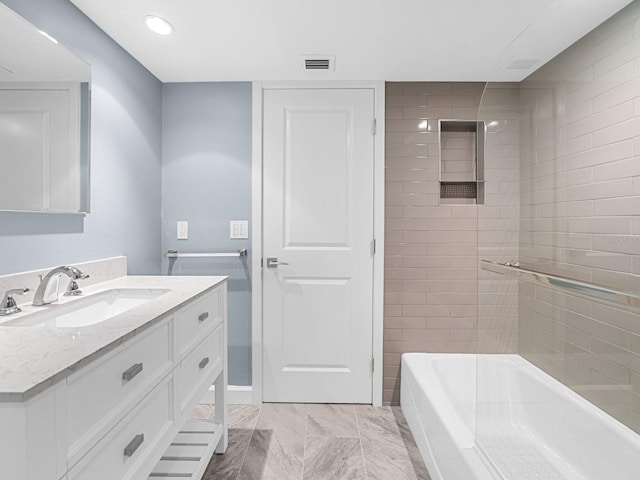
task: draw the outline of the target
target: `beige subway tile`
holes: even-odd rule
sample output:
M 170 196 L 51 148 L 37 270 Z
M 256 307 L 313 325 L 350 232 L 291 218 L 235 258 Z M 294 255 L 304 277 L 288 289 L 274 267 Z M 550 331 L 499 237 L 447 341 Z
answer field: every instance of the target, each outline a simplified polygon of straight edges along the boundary
M 475 329 L 477 325 L 477 321 L 475 317 L 429 317 L 427 320 L 427 329 L 434 330 L 444 329 L 449 330 L 468 330 Z M 451 306 L 451 308 L 458 308 L 458 306 Z
M 438 316 L 436 317 L 448 316 L 450 312 L 450 308 L 449 305 L 443 304 L 437 304 L 435 305 L 404 305 L 402 308 L 403 316 L 410 317 L 423 317 Z
M 439 194 L 439 186 L 438 182 L 429 181 L 425 182 L 404 182 L 404 192 L 407 193 L 434 194 Z
M 386 305 L 385 304 L 384 309 L 385 325 L 388 320 L 388 318 L 395 317 L 400 317 L 402 314 L 402 306 L 398 305 Z
M 640 130 L 640 116 L 619 124 L 608 127 L 594 133 L 594 147 L 610 144 L 621 141 L 634 138 Z
M 477 304 L 477 295 L 475 294 L 460 295 L 459 293 L 427 293 L 427 303 L 430 305 L 454 305 Z
M 452 93 L 452 82 L 405 82 L 403 88 L 403 93 L 406 95 L 448 95 Z
M 392 96 L 400 96 L 404 95 L 403 89 L 405 82 L 385 82 L 385 94 L 387 97 Z
M 428 276 L 428 269 L 416 268 L 385 268 L 385 279 L 402 280 L 419 280 L 423 279 L 426 280 Z
M 621 123 L 632 118 L 634 114 L 633 101 L 627 101 L 619 105 L 616 105 L 591 116 L 568 125 L 563 128 L 563 138 L 569 139 L 577 137 L 600 130 L 609 126 Z
M 405 107 L 403 110 L 403 114 L 405 119 L 430 119 L 449 118 L 452 111 L 452 107 L 448 106 L 438 107 Z
M 386 146 L 386 155 L 391 156 L 399 156 L 403 157 L 412 156 L 428 156 L 428 149 L 427 145 L 411 144 L 407 144 L 403 143 L 401 144 L 391 144 Z
M 399 292 L 403 291 L 403 282 L 400 280 L 395 280 L 385 279 L 384 285 L 384 289 L 385 293 L 388 292 Z M 388 302 L 384 302 L 388 304 L 390 303 Z
M 428 204 L 427 200 L 427 196 L 422 194 L 404 194 L 393 194 L 389 193 L 385 195 L 385 205 L 392 206 L 423 206 Z M 629 186 L 631 185 L 629 182 Z
M 637 215 L 640 210 L 640 196 L 630 196 L 632 197 L 615 198 L 596 200 L 594 203 L 594 215 L 599 216 L 632 215 Z
M 477 118 L 477 108 L 479 105 L 479 97 L 476 95 L 431 95 L 427 97 L 428 99 L 428 106 L 441 106 L 464 107 L 476 107 L 476 114 L 474 118 Z
M 401 169 L 408 170 L 438 168 L 437 160 L 426 157 L 414 156 L 387 156 L 385 160 L 385 167 L 387 172 L 391 169 Z
M 400 329 L 385 329 L 383 336 L 383 341 L 388 342 L 401 341 L 402 339 L 402 330 Z M 390 367 L 395 370 L 398 367 Z
M 441 255 L 448 256 L 469 256 L 476 255 L 477 251 L 477 245 L 472 238 L 469 243 L 463 244 L 446 244 L 442 245 L 438 244 L 434 244 L 428 245 L 427 250 L 429 255 L 437 256 Z
M 427 303 L 427 294 L 418 292 L 407 292 L 402 291 L 398 292 L 385 292 L 384 298 L 385 304 L 392 305 L 392 304 L 407 305 L 421 305 Z
M 601 94 L 594 98 L 594 111 L 599 112 L 625 102 L 632 101 L 637 95 L 638 89 L 640 89 L 640 78 L 636 77 L 627 82 L 618 85 L 608 91 Z M 638 112 L 636 110 L 636 117 Z
M 425 346 L 424 342 L 418 342 L 402 341 L 400 342 L 384 342 L 383 347 L 383 351 L 389 353 L 397 353 L 420 352 L 425 352 Z
M 426 255 L 428 250 L 427 245 L 423 244 L 409 244 L 405 243 L 401 244 L 389 244 L 385 241 L 385 253 L 391 255 L 417 256 L 422 256 Z
M 423 169 L 412 169 L 388 168 L 385 172 L 385 177 L 386 181 L 427 181 L 428 179 L 427 170 Z
M 437 132 L 426 132 L 422 131 L 424 132 L 403 133 L 403 138 L 402 143 L 409 144 L 439 144 L 439 137 Z
M 403 341 L 412 342 L 438 342 L 450 340 L 449 330 L 428 330 L 420 329 L 422 330 L 410 329 L 403 329 L 402 332 Z
M 391 120 L 404 119 L 404 109 L 400 107 L 389 107 L 385 109 L 385 117 L 387 120 Z
M 427 106 L 428 104 L 427 95 L 387 95 L 385 100 L 386 102 L 386 108 L 395 107 L 414 107 Z
M 417 219 L 395 218 L 387 218 L 385 221 L 385 230 L 387 231 L 402 230 L 400 231 L 415 230 L 426 230 L 427 226 L 427 219 Z
M 427 325 L 427 319 L 424 317 L 415 316 L 417 317 L 403 317 L 391 317 L 385 318 L 384 322 L 384 326 L 385 330 L 392 329 L 425 329 Z

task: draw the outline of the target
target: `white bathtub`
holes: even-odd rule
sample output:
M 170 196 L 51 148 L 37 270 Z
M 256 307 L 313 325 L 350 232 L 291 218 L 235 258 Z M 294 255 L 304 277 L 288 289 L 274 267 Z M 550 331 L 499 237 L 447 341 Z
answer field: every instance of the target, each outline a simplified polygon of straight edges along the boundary
M 519 356 L 513 355 L 423 354 L 416 353 L 402 355 L 401 403 L 403 411 L 433 480 L 557 479 L 606 480 L 640 480 L 640 436 Z

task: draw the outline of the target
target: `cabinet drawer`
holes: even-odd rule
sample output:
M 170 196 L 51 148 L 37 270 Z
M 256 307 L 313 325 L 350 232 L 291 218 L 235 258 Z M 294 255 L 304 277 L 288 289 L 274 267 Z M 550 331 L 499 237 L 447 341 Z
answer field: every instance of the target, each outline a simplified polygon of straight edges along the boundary
M 180 409 L 182 416 L 189 416 L 196 403 L 200 400 L 222 370 L 224 349 L 224 326 L 221 324 L 181 362 L 178 374 L 178 394 Z
M 147 393 L 163 378 L 170 373 L 173 368 L 171 318 L 167 318 L 149 330 L 128 341 L 122 346 L 116 348 L 104 357 L 84 367 L 67 379 L 68 395 L 67 409 L 69 449 L 68 454 L 69 466 L 73 465 L 101 438 Z
M 170 443 L 175 431 L 173 400 L 173 376 L 169 376 L 142 401 L 85 456 L 68 473 L 68 480 L 128 480 L 144 478 L 151 472 L 164 450 Z
M 182 359 L 218 325 L 222 322 L 222 293 L 223 287 L 218 287 L 201 298 L 182 308 L 176 315 L 176 343 L 179 354 L 179 358 Z

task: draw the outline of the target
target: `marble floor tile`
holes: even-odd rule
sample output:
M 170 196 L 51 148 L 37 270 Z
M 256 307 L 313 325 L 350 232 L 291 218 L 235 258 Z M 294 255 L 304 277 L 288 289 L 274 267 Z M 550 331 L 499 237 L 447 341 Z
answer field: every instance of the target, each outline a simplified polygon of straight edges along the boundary
M 365 463 L 369 480 L 428 480 L 429 477 L 421 457 L 415 458 L 410 454 L 405 442 L 410 441 L 417 452 L 412 436 L 405 439 L 402 434 L 402 428 L 398 423 L 393 410 L 389 407 L 358 406 L 356 409 Z M 406 424 L 402 416 L 402 421 Z
M 303 466 L 304 436 L 299 447 L 291 450 L 291 441 L 285 443 L 281 441 L 282 435 L 278 436 L 273 430 L 255 429 L 248 447 L 244 462 L 236 480 L 300 480 Z
M 243 464 L 248 447 L 252 436 L 252 432 L 239 434 L 230 430 L 228 447 L 226 451 L 223 455 L 214 455 L 209 464 L 203 476 L 202 480 L 236 480 Z
M 225 455 L 214 455 L 202 480 L 431 480 L 405 420 L 399 407 L 377 407 L 362 405 L 263 404 L 262 407 L 249 405 L 229 405 L 229 446 Z M 213 418 L 215 409 L 210 405 L 199 405 L 194 412 L 195 418 Z
M 258 405 L 229 405 L 228 410 L 229 429 L 252 430 L 254 429 L 259 416 L 261 407 Z
M 430 476 L 420 452 L 400 407 L 398 406 L 391 407 L 397 423 L 399 427 L 401 436 L 408 453 L 410 461 L 412 465 L 417 478 L 420 480 L 430 480 Z
M 311 404 L 307 406 L 307 436 L 324 436 L 347 437 L 359 437 L 354 405 L 326 404 Z
M 303 480 L 367 480 L 360 443 L 358 437 L 306 437 Z

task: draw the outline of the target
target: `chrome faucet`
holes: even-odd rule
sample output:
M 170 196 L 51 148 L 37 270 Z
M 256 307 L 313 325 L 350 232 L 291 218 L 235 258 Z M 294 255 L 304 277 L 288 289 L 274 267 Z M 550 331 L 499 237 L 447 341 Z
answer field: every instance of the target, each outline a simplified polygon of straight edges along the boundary
M 41 280 L 39 285 L 35 293 L 33 301 L 33 305 L 40 306 L 51 303 L 58 300 L 58 282 L 61 275 L 65 275 L 70 278 L 70 283 L 66 293 L 73 295 L 77 295 L 81 293 L 78 289 L 75 280 L 90 278 L 77 268 L 70 266 L 61 266 L 53 269 L 46 274 L 40 276 Z M 55 278 L 56 283 L 54 291 L 52 291 L 51 285 Z
M 19 294 L 21 295 L 30 291 L 28 288 L 20 288 L 18 289 L 11 289 L 6 292 L 3 299 L 0 303 L 0 316 L 5 316 L 21 312 L 21 309 L 17 305 L 13 297 L 14 295 Z

